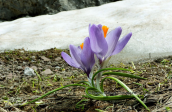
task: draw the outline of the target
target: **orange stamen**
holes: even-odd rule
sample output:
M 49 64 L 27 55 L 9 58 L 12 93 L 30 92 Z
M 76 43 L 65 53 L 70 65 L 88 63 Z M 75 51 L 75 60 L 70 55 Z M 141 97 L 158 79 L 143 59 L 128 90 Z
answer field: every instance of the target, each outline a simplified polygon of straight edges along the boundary
M 83 49 L 84 43 L 83 42 L 80 46 L 82 50 Z
M 105 39 L 109 28 L 106 26 L 102 26 L 102 29 L 104 33 L 104 37 Z

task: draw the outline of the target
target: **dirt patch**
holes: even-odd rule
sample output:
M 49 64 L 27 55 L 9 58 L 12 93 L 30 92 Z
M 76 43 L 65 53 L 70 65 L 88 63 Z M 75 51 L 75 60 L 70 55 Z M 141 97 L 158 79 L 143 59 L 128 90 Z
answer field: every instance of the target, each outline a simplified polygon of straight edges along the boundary
M 69 53 L 69 50 L 61 50 L 54 48 L 43 51 L 37 52 L 26 51 L 22 49 L 0 53 L 0 111 L 5 112 L 13 111 L 40 112 L 70 112 L 68 111 L 77 112 L 96 112 L 99 110 L 111 112 L 111 111 L 120 112 L 136 112 L 134 111 L 146 112 L 145 108 L 135 99 L 128 99 L 120 101 L 100 101 L 88 99 L 84 97 L 85 93 L 85 89 L 82 87 L 71 87 L 65 88 L 50 95 L 34 103 L 21 107 L 20 106 L 22 103 L 33 100 L 50 91 L 68 84 L 73 84 L 82 80 L 87 80 L 87 77 L 82 71 L 70 66 L 62 59 L 61 54 L 62 51 Z M 108 65 L 109 68 L 116 67 L 131 69 L 133 70 L 132 72 L 126 71 L 118 71 L 137 75 L 148 79 L 147 80 L 143 80 L 127 78 L 116 76 L 119 79 L 125 83 L 133 92 L 137 94 L 142 95 L 142 100 L 148 107 L 152 112 L 158 112 L 156 111 L 164 112 L 172 110 L 172 79 L 171 81 L 172 73 L 172 57 L 169 56 L 143 63 L 129 63 L 127 64 L 121 63 L 117 65 Z M 115 95 L 123 94 L 127 94 L 127 91 L 123 89 L 120 85 L 115 82 L 111 80 L 106 80 L 104 84 L 105 93 L 110 96 Z M 34 69 L 39 75 L 28 75 L 24 72 L 26 67 Z M 80 104 L 76 104 L 82 100 L 83 100 Z

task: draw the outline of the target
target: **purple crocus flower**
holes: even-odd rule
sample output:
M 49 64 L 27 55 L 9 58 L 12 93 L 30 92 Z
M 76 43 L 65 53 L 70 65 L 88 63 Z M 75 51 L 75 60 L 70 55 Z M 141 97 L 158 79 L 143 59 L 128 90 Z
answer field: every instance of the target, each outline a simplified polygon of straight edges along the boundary
M 117 28 L 111 31 L 107 34 L 108 28 L 107 26 L 102 26 L 101 24 L 97 25 L 93 24 L 92 26 L 90 23 L 89 27 L 89 31 L 90 43 L 92 51 L 95 53 L 99 61 L 101 68 L 106 65 L 107 62 L 104 61 L 106 60 L 108 61 L 112 55 L 115 55 L 119 53 L 123 49 L 130 39 L 132 35 L 132 33 L 130 33 L 125 36 L 121 39 L 119 41 L 119 38 L 121 34 L 122 30 L 121 27 L 117 27 Z
M 69 49 L 70 47 L 70 52 L 71 58 L 69 55 L 64 52 L 61 53 L 61 54 L 63 58 L 69 65 L 82 70 L 87 74 L 89 81 L 91 80 L 92 76 L 92 69 L 95 63 L 94 54 L 91 49 L 90 46 L 90 41 L 89 37 L 86 37 L 84 41 L 84 43 L 83 43 L 79 46 L 78 47 L 71 45 L 70 45 Z

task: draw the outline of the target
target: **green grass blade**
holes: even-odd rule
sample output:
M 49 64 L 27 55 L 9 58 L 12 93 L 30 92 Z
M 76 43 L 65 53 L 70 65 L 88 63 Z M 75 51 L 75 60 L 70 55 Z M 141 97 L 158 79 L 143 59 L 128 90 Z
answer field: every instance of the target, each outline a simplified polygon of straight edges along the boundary
M 40 76 L 35 69 L 34 71 L 38 77 L 41 82 L 42 80 Z

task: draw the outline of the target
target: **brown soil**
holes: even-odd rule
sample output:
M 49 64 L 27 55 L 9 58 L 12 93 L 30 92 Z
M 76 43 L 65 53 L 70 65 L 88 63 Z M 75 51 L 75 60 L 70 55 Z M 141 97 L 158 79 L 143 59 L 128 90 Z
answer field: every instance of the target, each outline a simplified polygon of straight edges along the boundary
M 61 50 L 54 48 L 48 50 L 37 52 L 26 51 L 22 49 L 0 53 L 0 112 L 19 112 L 21 111 L 32 112 L 94 112 L 102 111 L 103 112 L 143 112 L 147 112 L 145 108 L 134 98 L 120 101 L 109 102 L 105 101 L 100 101 L 88 99 L 81 95 L 85 95 L 85 88 L 81 87 L 71 87 L 65 88 L 50 95 L 40 100 L 35 103 L 29 104 L 23 107 L 20 107 L 21 104 L 39 97 L 44 94 L 52 90 L 68 84 L 73 84 L 82 80 L 87 80 L 87 76 L 80 70 L 74 68 L 70 66 L 63 60 L 61 56 L 61 52 L 64 51 L 68 53 L 68 50 Z M 147 80 L 141 80 L 137 79 L 127 78 L 116 76 L 119 79 L 125 83 L 135 94 L 143 95 L 142 100 L 148 107 L 152 112 L 166 112 L 172 110 L 172 85 L 171 87 L 172 79 L 171 81 L 172 73 L 172 57 L 170 56 L 150 61 L 143 63 L 138 62 L 133 64 L 131 63 L 126 64 L 122 63 L 115 65 L 108 65 L 108 68 L 117 67 L 125 68 L 134 70 L 132 72 L 120 71 L 118 72 L 123 72 L 141 76 L 142 77 L 147 78 Z M 126 90 L 123 89 L 120 85 L 115 82 L 111 80 L 106 80 L 105 85 L 104 83 L 105 92 L 108 95 L 127 94 Z M 35 69 L 40 76 L 36 75 L 30 76 L 25 75 L 24 72 L 25 67 L 29 67 Z M 77 105 L 77 103 L 85 98 L 86 100 Z

